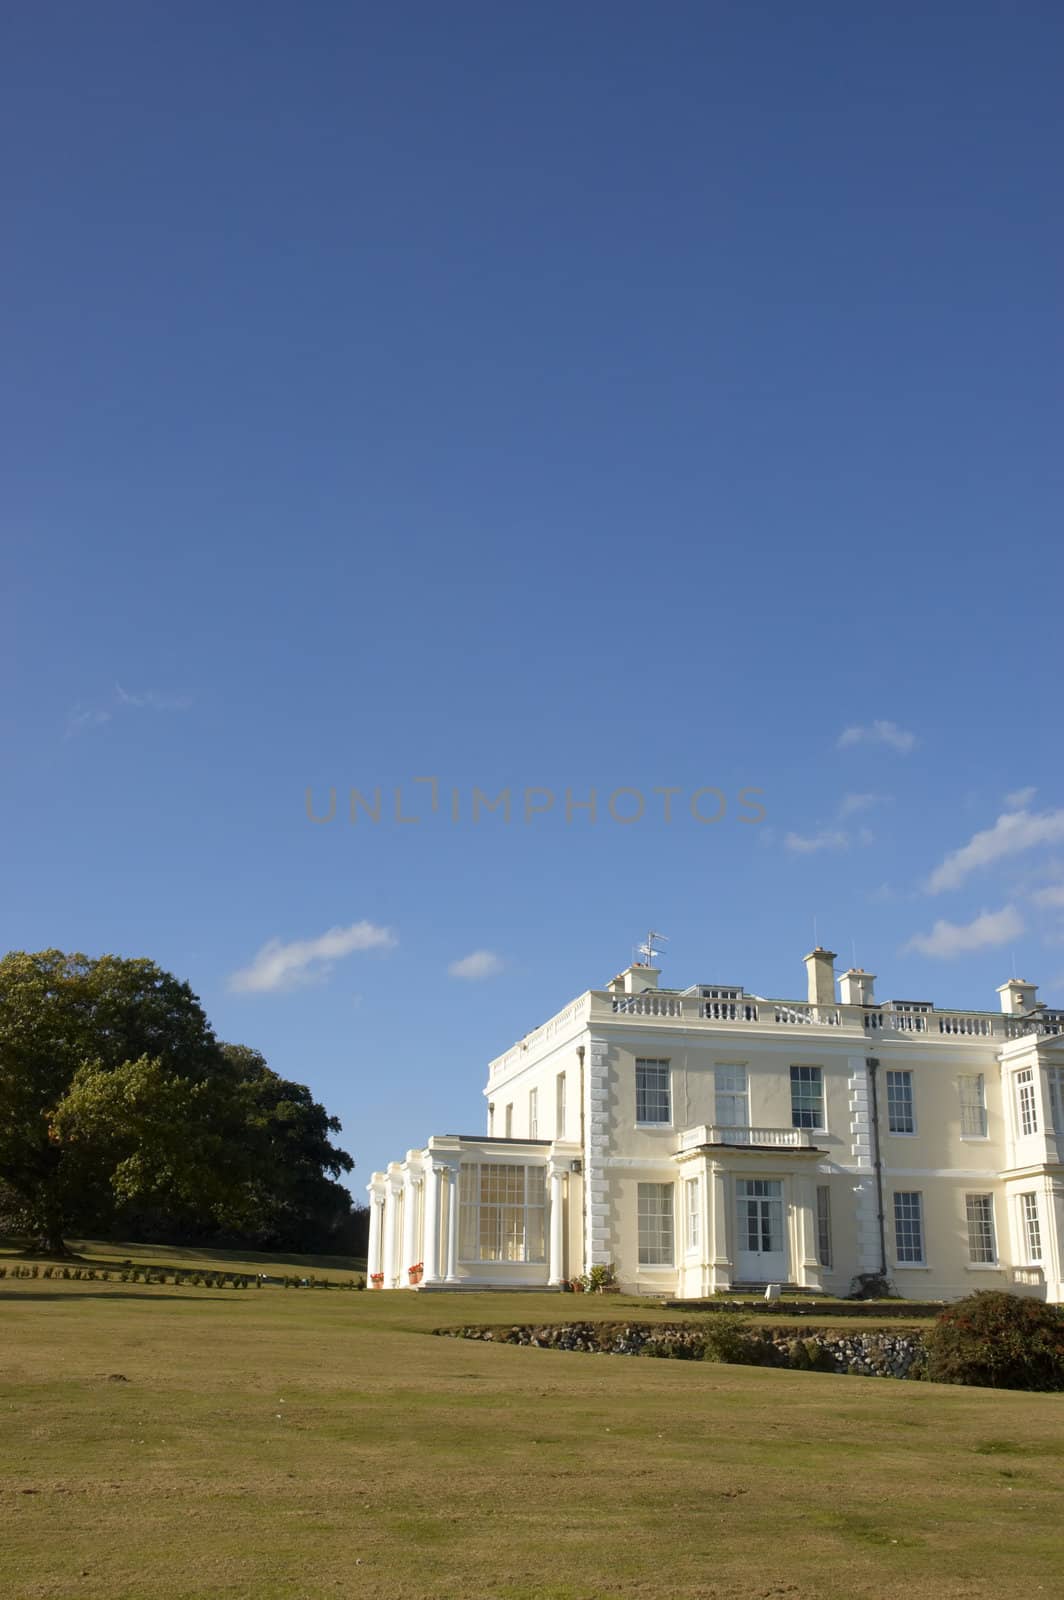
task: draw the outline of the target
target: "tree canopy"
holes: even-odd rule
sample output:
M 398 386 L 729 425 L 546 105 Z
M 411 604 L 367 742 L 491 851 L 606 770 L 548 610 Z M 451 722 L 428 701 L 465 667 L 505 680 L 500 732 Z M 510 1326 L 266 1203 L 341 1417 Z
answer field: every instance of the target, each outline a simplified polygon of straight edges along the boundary
M 148 1238 L 222 1238 L 268 1248 L 350 1250 L 359 1229 L 350 1194 L 338 1179 L 353 1168 L 353 1159 L 330 1139 L 341 1127 L 304 1085 L 281 1078 L 255 1049 L 219 1043 L 191 987 L 147 960 L 46 951 L 10 953 L 0 961 L 0 1181 L 9 1221 L 58 1249 L 66 1233 L 113 1229 Z

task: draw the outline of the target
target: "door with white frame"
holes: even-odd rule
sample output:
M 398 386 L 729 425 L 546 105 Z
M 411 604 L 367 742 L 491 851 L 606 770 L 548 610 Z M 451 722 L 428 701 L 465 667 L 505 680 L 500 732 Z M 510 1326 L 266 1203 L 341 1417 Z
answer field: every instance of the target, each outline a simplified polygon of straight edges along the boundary
M 782 1180 L 748 1178 L 736 1180 L 737 1234 L 735 1273 L 737 1280 L 751 1282 L 787 1282 L 789 1277 Z

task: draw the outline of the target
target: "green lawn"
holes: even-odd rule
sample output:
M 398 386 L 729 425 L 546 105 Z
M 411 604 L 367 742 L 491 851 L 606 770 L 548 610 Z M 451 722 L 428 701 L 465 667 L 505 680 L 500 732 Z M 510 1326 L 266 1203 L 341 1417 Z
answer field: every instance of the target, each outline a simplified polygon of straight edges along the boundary
M 318 1600 L 323 1597 L 543 1600 L 729 1600 L 1052 1596 L 1064 1582 L 1058 1499 L 1064 1486 L 1064 1398 L 528 1349 L 425 1337 L 431 1327 L 458 1323 L 677 1316 L 615 1297 L 424 1295 L 269 1289 L 242 1291 L 6 1279 L 0 1283 L 0 1594 L 15 1600 L 77 1596 L 92 1600 Z M 164 1260 L 159 1248 L 111 1247 L 115 1259 Z M 220 1256 L 170 1251 L 164 1259 L 220 1264 Z M 268 1271 L 245 1255 L 225 1261 Z M 104 1247 L 79 1247 L 99 1261 Z

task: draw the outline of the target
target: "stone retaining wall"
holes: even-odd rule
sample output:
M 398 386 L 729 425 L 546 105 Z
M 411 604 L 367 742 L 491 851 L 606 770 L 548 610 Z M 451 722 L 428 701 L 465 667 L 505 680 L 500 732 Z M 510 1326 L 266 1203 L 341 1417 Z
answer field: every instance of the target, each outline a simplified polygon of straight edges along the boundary
M 926 1360 L 926 1348 L 917 1331 L 812 1331 L 807 1328 L 744 1329 L 748 1358 L 745 1364 L 903 1379 L 921 1377 Z M 577 1322 L 559 1325 L 470 1326 L 433 1330 L 442 1336 L 573 1351 L 691 1360 L 712 1359 L 712 1333 L 694 1324 L 671 1324 Z

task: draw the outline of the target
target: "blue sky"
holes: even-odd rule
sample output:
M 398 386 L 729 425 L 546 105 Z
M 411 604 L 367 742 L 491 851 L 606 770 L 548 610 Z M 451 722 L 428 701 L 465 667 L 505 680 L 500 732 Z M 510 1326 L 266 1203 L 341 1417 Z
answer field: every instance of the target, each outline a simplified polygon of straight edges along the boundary
M 582 990 L 609 980 L 651 925 L 670 935 L 663 982 L 730 981 L 769 995 L 801 995 L 812 934 L 880 975 L 879 993 L 985 1007 L 1014 968 L 1064 1004 L 1064 779 L 1060 745 L 1061 67 L 1064 21 L 1056 5 L 758 4 L 141 5 L 27 6 L 6 16 L 0 103 L 8 159 L 2 275 L 3 404 L 3 946 L 147 954 L 191 981 L 222 1037 L 254 1045 L 342 1116 L 358 1192 L 372 1169 L 432 1133 L 482 1127 L 484 1062 Z M 382 820 L 346 821 L 348 792 L 381 787 Z M 513 817 L 470 815 L 473 789 L 513 792 Z M 621 824 L 606 806 L 616 789 L 639 790 L 645 815 Z M 691 817 L 697 789 L 722 791 L 719 822 Z M 551 790 L 554 808 L 523 821 L 525 789 Z M 743 822 L 739 790 L 760 789 L 764 821 Z M 337 788 L 336 820 L 308 821 L 306 790 L 320 811 Z M 600 815 L 564 811 L 596 789 Z

